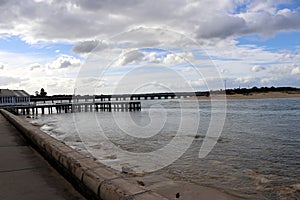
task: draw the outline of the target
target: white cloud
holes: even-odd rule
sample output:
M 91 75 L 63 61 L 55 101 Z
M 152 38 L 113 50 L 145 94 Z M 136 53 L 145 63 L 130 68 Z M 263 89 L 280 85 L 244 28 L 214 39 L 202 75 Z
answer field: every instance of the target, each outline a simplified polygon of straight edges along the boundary
M 189 83 L 190 85 L 196 88 L 205 86 L 206 84 L 206 83 L 205 79 L 199 79 L 197 80 L 190 80 Z
M 31 65 L 30 64 L 30 69 L 31 71 L 37 69 L 41 67 L 39 63 L 35 63 Z
M 235 79 L 235 82 L 243 84 L 249 83 L 253 81 L 254 79 L 254 77 L 248 76 L 244 77 L 239 77 Z
M 133 63 L 137 63 L 143 60 L 144 56 L 145 56 L 141 51 L 137 50 L 130 50 L 132 51 L 125 52 L 122 54 L 120 56 L 116 62 L 115 61 L 115 66 L 125 66 L 125 65 Z
M 187 53 L 183 52 L 181 53 L 173 53 L 167 54 L 167 55 L 162 61 L 163 64 L 167 64 L 168 65 L 181 63 L 186 62 L 192 62 L 194 58 L 193 54 L 190 52 Z
M 265 70 L 266 68 L 262 66 L 260 66 L 256 65 L 252 67 L 251 70 L 253 72 L 259 72 Z
M 300 68 L 298 65 L 297 67 L 293 68 L 291 72 L 291 75 L 300 75 Z
M 72 67 L 76 67 L 80 66 L 81 62 L 80 59 L 78 59 L 72 56 L 66 55 L 62 55 L 58 57 L 54 61 L 48 64 L 47 65 L 49 69 L 59 69 Z
M 284 65 L 275 66 L 271 68 L 270 73 L 278 76 L 284 76 L 297 75 L 299 69 L 299 65 L 293 64 L 282 64 Z
M 12 84 L 19 83 L 21 79 L 13 77 L 4 76 L 0 76 L 0 86 L 9 86 L 7 85 Z
M 229 72 L 229 70 L 225 69 L 220 69 L 220 73 L 224 74 Z
M 187 62 L 193 62 L 194 60 L 194 56 L 192 52 L 184 52 L 174 53 L 170 53 L 162 52 L 164 53 L 156 52 L 151 52 L 146 54 L 143 60 L 147 61 L 150 63 L 159 63 L 168 65 L 172 65 Z
M 97 50 L 107 50 L 111 43 L 105 43 L 118 34 L 119 39 L 116 43 L 123 45 L 125 51 L 118 59 L 115 64 L 121 66 L 143 62 L 147 62 L 154 65 L 158 64 L 173 65 L 197 58 L 191 53 L 164 53 L 163 57 L 159 52 L 147 52 L 137 48 L 144 47 L 158 47 L 162 49 L 165 42 L 179 48 L 184 46 L 181 36 L 177 37 L 164 31 L 164 28 L 179 32 L 197 41 L 200 47 L 204 49 L 212 58 L 212 62 L 217 66 L 222 66 L 221 73 L 231 84 L 257 84 L 284 81 L 297 82 L 299 73 L 299 66 L 292 64 L 300 62 L 300 55 L 295 52 L 270 51 L 266 48 L 253 45 L 238 45 L 237 37 L 249 34 L 257 34 L 265 37 L 272 36 L 279 32 L 293 30 L 300 30 L 300 19 L 299 8 L 291 9 L 276 9 L 277 5 L 288 2 L 282 0 L 254 1 L 215 0 L 213 4 L 208 0 L 191 0 L 187 1 L 177 0 L 164 0 L 160 1 L 146 0 L 142 1 L 132 0 L 122 1 L 124 0 L 107 1 L 91 0 L 87 1 L 77 0 L 60 1 L 56 0 L 18 0 L 0 1 L 0 37 L 16 35 L 29 43 L 40 41 L 47 43 L 66 41 L 74 45 L 71 51 L 83 57 L 97 46 Z M 1 76 L 16 78 L 12 81 L 7 81 L 11 84 L 19 81 L 20 85 L 26 83 L 26 87 L 33 89 L 41 84 L 48 85 L 49 92 L 69 91 L 68 87 L 71 87 L 77 74 L 74 68 L 80 66 L 81 60 L 73 56 L 67 55 L 59 55 L 60 50 L 51 49 L 52 53 L 57 53 L 58 58 L 49 57 L 45 58 L 39 55 L 19 54 L 0 52 L 0 59 L 5 65 L 0 64 Z M 138 31 L 130 37 L 123 32 L 129 30 L 144 29 L 141 27 L 154 27 L 158 34 L 154 38 L 152 32 Z M 107 88 L 123 75 L 121 71 L 113 77 L 108 77 L 106 81 L 99 86 Z M 193 74 L 193 69 L 189 67 L 178 70 L 189 75 Z M 245 9 L 240 13 L 236 13 L 236 8 L 245 4 Z M 190 79 L 194 85 L 202 86 L 198 79 Z M 262 73 L 255 73 L 255 77 L 249 77 L 249 71 Z M 31 80 L 21 80 L 22 76 Z M 150 78 L 156 79 L 157 75 Z M 8 78 L 3 80 L 12 80 Z
M 260 82 L 261 83 L 264 85 L 272 83 L 275 83 L 273 82 L 279 79 L 276 77 L 265 77 L 261 79 Z
M 286 53 L 288 54 L 283 54 L 278 60 L 279 62 L 290 61 L 291 61 L 295 56 L 290 53 Z
M 265 35 L 271 35 L 279 31 L 294 30 L 300 30 L 300 15 L 298 11 L 285 8 L 281 10 L 276 9 L 276 6 L 287 2 L 281 1 L 232 1 L 216 0 L 213 4 L 207 0 L 198 1 L 164 0 L 158 2 L 150 0 L 139 1 L 135 0 L 119 1 L 121 0 L 109 1 L 88 0 L 90 1 L 72 0 L 65 1 L 53 0 L 42 1 L 26 0 L 20 1 L 14 0 L 1 3 L 0 24 L 0 35 L 19 35 L 25 40 L 31 43 L 38 41 L 55 41 L 59 40 L 74 41 L 92 40 L 96 38 L 100 38 L 104 39 L 137 26 L 164 27 L 168 27 L 198 38 L 224 38 L 232 36 L 242 35 L 255 33 Z M 242 13 L 235 13 L 235 9 L 245 3 L 247 3 L 247 9 Z

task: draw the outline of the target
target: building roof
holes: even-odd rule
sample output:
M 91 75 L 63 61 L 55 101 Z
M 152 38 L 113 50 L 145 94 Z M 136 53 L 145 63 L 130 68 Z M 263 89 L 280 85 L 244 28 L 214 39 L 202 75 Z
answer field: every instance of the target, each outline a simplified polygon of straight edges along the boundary
M 30 96 L 26 91 L 22 90 L 12 90 L 15 95 L 15 96 L 19 97 Z
M 30 96 L 26 91 L 22 90 L 14 90 L 4 89 L 0 89 L 0 97 L 7 96 L 23 97 L 27 97 Z

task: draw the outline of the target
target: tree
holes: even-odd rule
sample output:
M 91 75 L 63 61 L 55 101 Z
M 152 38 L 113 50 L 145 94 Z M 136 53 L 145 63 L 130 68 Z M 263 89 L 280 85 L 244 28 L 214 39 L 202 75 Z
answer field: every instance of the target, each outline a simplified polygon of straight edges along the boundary
M 46 93 L 45 90 L 42 88 L 41 87 L 40 95 L 41 97 L 45 97 L 47 95 L 47 91 Z
M 37 91 L 35 91 L 35 95 L 38 96 L 39 96 L 39 92 Z

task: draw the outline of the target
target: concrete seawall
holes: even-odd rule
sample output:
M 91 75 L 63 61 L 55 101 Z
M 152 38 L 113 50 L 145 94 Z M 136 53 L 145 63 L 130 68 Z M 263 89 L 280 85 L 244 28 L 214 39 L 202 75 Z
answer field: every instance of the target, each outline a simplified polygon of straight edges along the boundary
M 74 186 L 79 191 L 88 199 L 95 199 L 112 200 L 116 199 L 145 200 L 154 200 L 167 199 L 152 191 L 126 180 L 126 177 L 117 171 L 109 168 L 103 164 L 96 162 L 94 158 L 89 157 L 75 150 L 61 142 L 41 131 L 39 128 L 32 125 L 22 118 L 14 115 L 5 110 L 0 109 L 1 114 L 12 124 L 17 128 L 36 150 Z

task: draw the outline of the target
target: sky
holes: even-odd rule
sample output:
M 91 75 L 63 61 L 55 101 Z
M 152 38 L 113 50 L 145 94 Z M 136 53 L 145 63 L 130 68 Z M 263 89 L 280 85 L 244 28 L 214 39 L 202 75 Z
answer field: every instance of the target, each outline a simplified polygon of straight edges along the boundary
M 196 91 L 224 89 L 226 83 L 227 88 L 247 87 L 282 86 L 300 87 L 300 0 L 294 0 L 162 0 L 158 1 L 148 0 L 40 0 L 0 0 L 0 88 L 23 89 L 32 95 L 43 87 L 49 95 L 60 94 L 96 94 L 183 91 Z

